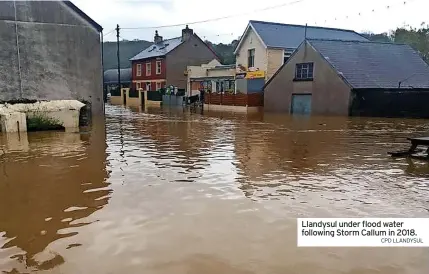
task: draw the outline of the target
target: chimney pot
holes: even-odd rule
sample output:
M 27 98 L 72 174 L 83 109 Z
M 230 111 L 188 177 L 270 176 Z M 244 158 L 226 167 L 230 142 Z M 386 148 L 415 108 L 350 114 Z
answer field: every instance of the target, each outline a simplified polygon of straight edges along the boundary
M 188 27 L 188 25 L 185 25 L 187 26 L 183 29 L 182 30 L 182 41 L 186 41 L 190 39 L 190 38 L 193 34 L 193 30 Z
M 163 41 L 163 37 L 161 35 L 160 37 L 157 30 L 155 31 L 154 42 L 156 44 L 161 43 Z

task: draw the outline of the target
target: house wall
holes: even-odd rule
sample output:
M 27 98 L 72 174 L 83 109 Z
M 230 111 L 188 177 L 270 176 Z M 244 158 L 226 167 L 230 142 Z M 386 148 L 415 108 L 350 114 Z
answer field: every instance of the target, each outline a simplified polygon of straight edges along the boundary
M 100 33 L 91 25 L 70 8 L 60 1 L 0 1 L 0 101 L 7 101 L 20 99 L 47 100 L 78 99 L 90 102 L 92 114 L 103 114 L 104 111 Z
M 191 79 L 213 77 L 217 77 L 221 78 L 227 76 L 235 76 L 235 69 L 226 68 L 224 69 L 214 69 L 216 70 L 210 69 L 222 64 L 218 61 L 213 59 L 210 63 L 199 66 L 188 66 L 187 69 L 188 76 L 187 77 L 187 86 L 186 90 L 188 96 L 193 96 L 191 95 L 199 94 L 200 82 L 191 81 Z M 217 79 L 212 79 L 214 81 Z
M 255 49 L 255 68 L 267 72 L 267 51 L 261 41 L 251 27 L 249 28 L 242 41 L 239 49 L 236 56 L 236 63 L 237 67 L 240 65 L 248 68 L 248 49 Z
M 172 85 L 185 89 L 187 86 L 187 77 L 184 72 L 187 70 L 187 66 L 196 66 L 207 63 L 217 58 L 213 51 L 211 51 L 205 43 L 194 34 L 185 42 L 180 45 L 175 49 L 168 54 L 166 58 L 166 77 L 167 85 Z
M 264 93 L 264 111 L 273 112 L 284 112 L 289 113 L 290 109 L 292 94 L 312 93 L 312 114 L 324 114 L 349 115 L 349 105 L 350 89 L 346 83 L 339 77 L 335 71 L 310 45 L 303 43 L 298 50 L 265 88 Z M 294 82 L 296 64 L 303 62 L 314 62 L 314 80 L 305 82 Z
M 267 69 L 266 73 L 265 78 L 268 81 L 276 72 L 283 64 L 284 56 L 284 50 L 282 49 L 267 49 Z
M 149 58 L 151 59 L 146 59 L 132 62 L 132 78 L 135 82 L 135 80 L 140 80 L 145 81 L 165 79 L 166 77 L 166 65 L 165 58 Z M 161 61 L 161 72 L 160 74 L 156 74 L 156 63 L 157 61 Z M 147 62 L 151 64 L 151 75 L 149 76 L 146 75 L 146 66 Z M 137 64 L 141 64 L 142 68 L 142 71 L 141 76 L 137 76 Z

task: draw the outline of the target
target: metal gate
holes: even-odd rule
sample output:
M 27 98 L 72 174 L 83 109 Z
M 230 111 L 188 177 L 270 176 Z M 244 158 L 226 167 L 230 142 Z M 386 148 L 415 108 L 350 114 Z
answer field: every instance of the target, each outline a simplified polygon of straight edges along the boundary
M 311 101 L 312 97 L 311 94 L 294 94 L 292 95 L 291 108 L 291 114 L 306 115 L 310 115 L 311 113 Z

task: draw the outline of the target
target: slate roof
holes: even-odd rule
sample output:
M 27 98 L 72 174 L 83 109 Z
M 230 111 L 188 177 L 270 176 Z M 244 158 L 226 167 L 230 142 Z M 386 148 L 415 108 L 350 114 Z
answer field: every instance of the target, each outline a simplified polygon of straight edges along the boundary
M 366 38 L 352 30 L 307 26 L 307 36 L 305 33 L 306 26 L 300 25 L 296 25 L 259 21 L 251 20 L 250 23 L 267 47 L 283 48 L 288 49 L 296 49 L 305 40 L 305 36 L 308 39 L 324 39 L 347 40 L 368 41 Z
M 408 45 L 400 44 L 373 42 L 345 41 L 326 40 L 308 40 L 315 50 L 321 54 L 353 88 L 358 89 L 372 88 L 395 89 L 399 87 L 399 82 L 402 81 L 401 88 L 429 88 L 429 67 L 419 54 Z
M 118 82 L 118 70 L 116 69 L 109 69 L 104 72 L 104 84 L 117 84 Z M 121 83 L 129 83 L 131 82 L 132 74 L 132 69 L 130 68 L 126 68 L 128 69 L 121 69 Z
M 157 57 L 164 56 L 166 55 L 181 44 L 183 43 L 182 38 L 183 37 L 175 37 L 177 38 L 173 38 L 164 40 L 160 43 L 156 44 L 154 43 L 145 49 L 135 56 L 130 59 L 130 61 L 140 60 L 143 59 Z

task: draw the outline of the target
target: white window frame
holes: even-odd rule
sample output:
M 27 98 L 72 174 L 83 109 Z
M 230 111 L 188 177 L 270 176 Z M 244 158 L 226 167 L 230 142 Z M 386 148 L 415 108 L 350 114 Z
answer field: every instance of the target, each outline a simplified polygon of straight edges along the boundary
M 146 82 L 146 91 L 150 91 L 151 83 L 152 82 Z
M 309 62 L 305 63 L 297 63 L 295 66 L 295 80 L 313 80 L 314 78 L 314 63 L 312 62 Z
M 157 82 L 156 85 L 156 90 L 157 90 L 161 89 L 162 85 L 162 83 L 161 82 Z
M 255 48 L 251 48 L 253 49 L 248 49 L 247 54 L 248 54 L 247 57 L 247 64 L 248 68 L 253 67 L 255 67 L 255 52 L 256 54 Z M 252 64 L 250 64 L 250 60 L 252 57 Z M 253 52 L 253 56 L 252 54 Z
M 283 58 L 283 64 L 287 62 L 290 58 L 292 54 L 292 52 L 286 52 L 285 50 Z
M 161 70 L 162 62 L 160 61 L 156 61 L 156 73 L 157 75 L 161 74 Z
M 149 62 L 147 63 L 146 64 L 146 76 L 151 76 L 151 63 Z
M 136 76 L 142 76 L 142 68 L 141 64 L 137 64 L 136 67 Z
M 141 82 L 136 82 L 136 88 L 137 90 L 141 89 Z

